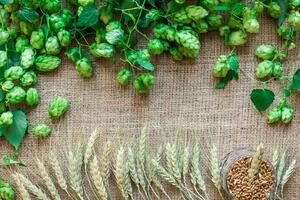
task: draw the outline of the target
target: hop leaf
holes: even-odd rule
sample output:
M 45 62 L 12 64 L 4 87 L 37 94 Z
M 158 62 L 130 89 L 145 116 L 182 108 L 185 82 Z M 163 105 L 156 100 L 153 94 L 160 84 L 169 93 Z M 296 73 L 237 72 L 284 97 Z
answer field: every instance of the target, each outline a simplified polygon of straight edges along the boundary
M 265 89 L 253 89 L 250 95 L 251 100 L 254 105 L 260 112 L 264 111 L 271 105 L 274 100 L 275 95 L 274 94 L 271 90 Z
M 85 7 L 84 8 L 81 13 L 78 20 L 77 24 L 78 26 L 89 27 L 95 25 L 98 21 L 99 17 L 99 13 L 97 9 L 94 5 L 89 5 Z
M 32 23 L 36 22 L 39 18 L 39 14 L 34 10 L 29 8 L 24 8 L 16 12 L 17 17 L 24 21 L 26 21 Z
M 289 84 L 289 88 L 294 89 L 298 91 L 300 91 L 300 69 L 297 69 L 297 70 L 294 75 L 293 78 L 292 82 Z

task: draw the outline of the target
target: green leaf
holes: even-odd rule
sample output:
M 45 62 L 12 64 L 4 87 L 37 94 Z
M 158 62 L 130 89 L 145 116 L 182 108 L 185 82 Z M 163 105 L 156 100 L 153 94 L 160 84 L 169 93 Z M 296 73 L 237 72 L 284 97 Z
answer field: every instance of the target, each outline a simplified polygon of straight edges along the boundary
M 230 69 L 225 77 L 220 79 L 220 81 L 215 84 L 214 88 L 217 89 L 224 89 L 227 84 L 233 79 L 235 75 L 235 71 L 231 70 Z
M 8 166 L 13 165 L 17 165 L 21 166 L 26 167 L 26 165 L 20 161 L 17 161 L 13 159 L 13 158 L 9 156 L 5 156 L 5 158 L 4 156 L 2 160 L 3 164 L 3 165 Z
M 24 21 L 30 22 L 31 23 L 35 23 L 39 18 L 39 14 L 34 10 L 30 8 L 24 8 L 22 9 L 17 11 L 16 14 L 18 18 Z
M 174 1 L 170 1 L 167 5 L 167 13 L 170 14 L 174 13 L 182 9 L 183 7 L 184 9 L 184 4 L 179 4 Z
M 219 5 L 214 8 L 215 11 L 226 11 L 230 10 L 231 7 L 230 4 L 226 3 Z
M 2 91 L 0 91 L 0 100 L 1 102 L 4 98 L 5 97 Z
M 233 4 L 230 9 L 232 14 L 237 15 L 238 15 L 242 14 L 244 7 L 244 5 L 240 2 L 236 2 L 238 3 Z
M 118 44 L 124 37 L 124 30 L 120 29 L 115 29 L 111 31 L 106 33 L 105 38 L 107 41 L 109 43 L 113 45 Z
M 266 110 L 272 103 L 274 100 L 275 95 L 274 94 L 271 90 L 265 89 L 253 89 L 250 95 L 251 100 L 256 108 L 261 112 Z
M 289 84 L 289 88 L 292 89 L 296 89 L 294 90 L 300 91 L 300 69 L 299 70 L 298 68 L 293 76 L 292 82 Z
M 285 97 L 289 97 L 291 95 L 291 91 L 286 88 L 283 88 L 282 91 Z
M 276 0 L 280 7 L 280 12 L 281 10 L 280 17 L 278 18 L 277 25 L 279 28 L 284 22 L 288 14 L 288 4 L 287 0 Z
M 20 145 L 23 139 L 28 127 L 28 123 L 26 115 L 23 111 L 19 110 L 15 110 L 14 112 L 13 110 L 13 123 L 11 126 L 3 128 L 0 128 L 0 131 L 6 140 L 13 146 L 14 146 L 17 150 Z
M 13 0 L 0 0 L 0 3 L 5 5 L 6 4 L 11 4 L 15 1 Z
M 77 25 L 79 26 L 88 27 L 95 26 L 93 25 L 97 24 L 99 17 L 99 13 L 97 9 L 94 5 L 89 5 L 85 7 L 84 8 L 81 13 L 78 20 Z
M 146 60 L 139 58 L 138 60 L 137 58 L 137 63 L 142 67 L 145 69 L 149 70 L 150 71 L 154 71 L 155 70 L 155 66 L 153 64 Z
M 239 63 L 237 55 L 235 53 L 231 53 L 231 54 L 227 56 L 227 61 L 232 71 L 234 71 L 233 76 L 236 79 L 234 80 L 238 80 L 238 73 Z

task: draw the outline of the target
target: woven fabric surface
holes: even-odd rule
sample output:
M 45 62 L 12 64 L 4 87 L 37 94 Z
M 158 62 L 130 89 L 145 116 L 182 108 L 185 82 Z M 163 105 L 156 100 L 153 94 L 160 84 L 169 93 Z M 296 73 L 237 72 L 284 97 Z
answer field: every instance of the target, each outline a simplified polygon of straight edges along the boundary
M 71 104 L 70 109 L 63 119 L 53 122 L 54 128 L 52 135 L 47 139 L 37 139 L 28 134 L 21 147 L 22 161 L 30 165 L 36 157 L 46 161 L 50 150 L 54 149 L 61 152 L 81 140 L 86 139 L 95 128 L 102 132 L 102 137 L 97 145 L 101 146 L 102 142 L 109 138 L 123 142 L 134 142 L 143 126 L 147 126 L 151 144 L 155 147 L 162 142 L 170 139 L 185 140 L 197 139 L 209 143 L 213 142 L 218 144 L 221 157 L 233 149 L 242 147 L 253 148 L 263 141 L 269 153 L 276 147 L 287 148 L 290 158 L 295 157 L 300 160 L 299 144 L 300 140 L 299 130 L 300 126 L 300 95 L 293 95 L 292 102 L 296 109 L 296 117 L 290 125 L 275 124 L 271 126 L 266 123 L 265 116 L 257 111 L 250 101 L 249 95 L 252 89 L 260 87 L 254 76 L 255 68 L 259 61 L 254 55 L 255 47 L 263 43 L 271 43 L 278 47 L 283 44 L 277 36 L 275 22 L 265 15 L 262 20 L 260 34 L 250 35 L 248 43 L 243 47 L 239 47 L 236 51 L 240 61 L 240 80 L 229 83 L 224 90 L 216 90 L 213 86 L 217 80 L 212 77 L 211 70 L 214 61 L 222 54 L 228 54 L 230 50 L 216 33 L 203 34 L 200 38 L 202 46 L 200 56 L 197 60 L 185 60 L 181 62 L 175 62 L 167 55 L 152 58 L 157 67 L 155 74 L 157 78 L 157 82 L 152 88 L 149 95 L 141 95 L 136 93 L 132 87 L 122 87 L 115 80 L 116 73 L 120 66 L 112 64 L 110 60 L 100 59 L 94 60 L 95 76 L 90 79 L 82 79 L 77 73 L 72 62 L 63 57 L 63 63 L 60 69 L 50 74 L 41 74 L 39 80 L 38 87 L 41 91 L 42 97 L 40 105 L 30 112 L 30 122 L 34 124 L 40 121 L 47 120 L 47 106 L 51 99 L 59 95 L 65 96 L 69 99 Z M 286 189 L 286 199 L 293 200 L 300 200 L 300 173 L 298 169 L 289 182 Z M 284 65 L 289 73 L 293 73 L 300 63 L 300 47 L 289 53 L 288 60 Z M 14 150 L 6 141 L 1 139 L 0 152 L 1 158 Z M 276 93 L 278 99 L 281 94 L 281 86 L 279 82 L 275 82 L 270 86 Z M 30 175 L 36 173 L 36 167 L 33 165 L 22 170 Z M 210 192 L 216 194 L 210 199 L 219 199 L 210 183 Z M 11 180 L 7 175 L 5 179 Z M 298 37 L 297 44 L 300 45 Z

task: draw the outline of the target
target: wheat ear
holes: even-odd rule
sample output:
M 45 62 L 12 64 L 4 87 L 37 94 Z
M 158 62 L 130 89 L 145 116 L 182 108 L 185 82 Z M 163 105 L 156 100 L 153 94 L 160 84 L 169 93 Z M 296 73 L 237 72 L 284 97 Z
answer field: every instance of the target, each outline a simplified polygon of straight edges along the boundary
M 52 180 L 43 163 L 38 159 L 37 159 L 36 163 L 41 177 L 43 180 L 45 184 L 53 199 L 58 200 L 60 200 L 61 199 L 57 189 L 56 188 Z
M 284 151 L 280 154 L 279 161 L 279 162 L 276 173 L 276 191 L 278 187 L 281 182 L 281 180 L 283 172 L 285 166 L 285 162 L 286 152 Z
M 50 200 L 50 198 L 43 192 L 45 191 L 43 191 L 35 185 L 28 179 L 23 175 L 18 173 L 16 173 L 16 175 L 22 184 L 27 188 L 29 192 L 33 194 L 37 199 L 42 200 Z
M 279 154 L 278 149 L 275 149 L 272 156 L 272 160 L 271 164 L 272 164 L 275 170 L 277 167 L 279 156 Z
M 59 162 L 55 153 L 51 151 L 49 159 L 50 163 L 50 165 L 53 171 L 56 178 L 58 184 L 63 190 L 67 192 L 68 187 L 67 186 L 67 182 L 65 178 L 62 170 L 59 164 Z
M 261 143 L 257 148 L 256 152 L 255 153 L 251 159 L 250 168 L 249 166 L 248 173 L 248 179 L 251 181 L 253 181 L 256 177 L 260 170 L 261 164 L 263 159 L 264 149 L 264 145 Z
M 168 172 L 173 175 L 176 179 L 178 181 L 182 180 L 181 179 L 181 172 L 178 162 L 178 158 L 176 149 L 176 145 L 175 144 L 171 144 L 168 142 L 165 147 L 166 165 Z
M 200 153 L 198 145 L 195 145 L 191 159 L 191 173 L 190 171 L 191 181 L 192 183 L 196 192 L 198 193 L 197 189 L 197 185 L 204 194 L 207 200 L 208 198 L 208 194 L 207 189 L 204 178 L 200 170 Z
M 189 171 L 190 163 L 190 154 L 188 146 L 187 148 L 186 146 L 183 150 L 181 158 L 182 172 L 182 176 L 185 178 L 187 175 Z
M 70 150 L 69 152 L 68 159 L 68 167 L 70 183 L 72 189 L 76 192 L 80 199 L 83 199 L 83 195 L 82 178 L 81 173 L 83 161 L 82 158 L 82 151 L 78 151 L 75 156 Z
M 283 176 L 280 185 L 281 183 L 282 189 L 284 186 L 288 181 L 290 177 L 294 172 L 296 168 L 296 160 L 294 160 L 296 159 L 292 160 L 289 166 Z
M 84 156 L 84 162 L 85 166 L 87 166 L 93 153 L 93 147 L 99 134 L 98 134 L 97 130 L 94 130 L 89 138 L 85 151 Z
M 103 179 L 100 172 L 99 164 L 98 160 L 96 156 L 95 155 L 90 164 L 90 173 L 92 176 L 93 183 L 96 189 L 97 189 L 97 193 L 101 199 L 102 200 L 107 200 L 108 198 L 108 194 L 106 190 L 106 188 L 104 184 Z
M 12 173 L 12 178 L 13 178 L 19 191 L 19 193 L 22 199 L 25 200 L 31 200 L 30 195 L 26 189 L 23 184 L 20 180 L 18 176 L 19 175 L 13 174 Z
M 141 134 L 139 142 L 139 146 L 137 154 L 137 174 L 139 181 L 139 183 L 143 189 L 147 196 L 147 194 L 145 188 L 146 188 L 145 173 L 145 162 L 146 158 L 147 144 L 147 140 L 146 127 L 144 127 L 141 132 Z
M 135 156 L 131 147 L 129 147 L 127 151 L 127 155 L 128 155 L 127 159 L 127 163 L 129 170 L 130 176 L 132 180 L 137 186 L 138 188 L 139 186 L 139 178 L 137 174 L 136 164 L 136 160 Z
M 102 153 L 100 171 L 102 177 L 104 182 L 107 182 L 110 176 L 110 167 L 111 161 L 110 157 L 111 153 L 111 142 L 107 141 L 109 142 L 106 142 L 103 148 L 103 153 Z
M 214 185 L 217 189 L 222 199 L 224 199 L 222 192 L 222 187 L 219 163 L 218 154 L 217 148 L 215 144 L 213 144 L 211 149 L 210 156 L 210 172 L 212 177 L 211 179 Z
M 115 169 L 114 173 L 116 178 L 116 182 L 120 190 L 122 195 L 126 200 L 133 196 L 133 192 L 132 187 L 130 180 L 129 174 L 129 170 L 127 165 L 125 151 L 123 147 L 120 147 L 117 153 L 115 164 Z

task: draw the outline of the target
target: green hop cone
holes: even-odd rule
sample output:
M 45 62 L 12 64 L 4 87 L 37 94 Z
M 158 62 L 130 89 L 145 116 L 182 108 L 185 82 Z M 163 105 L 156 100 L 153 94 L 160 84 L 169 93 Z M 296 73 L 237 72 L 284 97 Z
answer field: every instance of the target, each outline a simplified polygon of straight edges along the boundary
M 95 39 L 96 43 L 105 43 L 106 41 L 105 37 L 106 33 L 105 29 L 101 27 L 102 28 L 98 28 L 96 31 L 96 35 Z
M 286 60 L 286 54 L 283 52 L 281 51 L 277 53 L 276 56 L 276 60 L 280 62 L 282 62 Z
M 256 77 L 259 78 L 265 78 L 272 75 L 273 69 L 274 62 L 273 64 L 273 62 L 268 60 L 265 60 L 258 64 L 258 65 L 256 69 Z
M 214 9 L 219 3 L 219 1 L 217 0 L 203 0 L 201 3 L 207 8 L 210 10 L 214 10 Z
M 69 103 L 67 99 L 63 97 L 58 97 L 54 99 L 50 102 L 50 104 L 48 108 L 48 114 L 50 119 L 56 119 L 62 116 L 69 108 Z
M 67 26 L 71 25 L 72 20 L 74 17 L 73 13 L 72 12 L 69 8 L 64 8 L 61 13 L 61 17 L 62 17 L 66 25 Z
M 243 11 L 242 15 L 243 13 L 243 20 L 254 19 L 252 18 L 256 19 L 256 10 L 253 8 L 248 7 L 244 7 Z
M 230 67 L 228 63 L 227 62 L 227 56 L 225 55 L 221 55 L 217 60 L 214 65 L 213 70 L 213 76 L 216 77 L 220 78 L 225 77 L 230 69 Z
M 192 19 L 188 17 L 187 13 L 185 9 L 182 9 L 174 13 L 172 19 L 173 17 L 173 20 L 177 23 L 184 24 L 188 24 L 192 22 Z
M 50 126 L 44 123 L 40 123 L 42 124 L 39 124 L 32 128 L 32 132 L 31 130 L 33 136 L 38 137 L 46 137 L 50 135 L 52 130 Z
M 2 90 L 7 92 L 8 91 L 12 89 L 15 85 L 13 81 L 9 80 L 7 80 L 1 83 L 1 88 Z
M 281 14 L 281 10 L 280 6 L 277 2 L 273 1 L 274 2 L 269 3 L 268 8 L 268 12 L 270 16 L 276 19 L 278 19 L 279 18 Z
M 106 25 L 105 30 L 106 28 L 106 32 L 110 32 L 117 29 L 122 29 L 122 25 L 120 21 L 114 21 L 110 22 L 110 23 Z
M 230 32 L 230 27 L 228 26 L 223 26 L 219 28 L 219 35 L 223 37 L 227 34 L 231 33 Z
M 230 16 L 228 22 L 228 26 L 232 29 L 243 29 L 243 27 L 242 20 L 241 20 L 238 18 L 234 16 Z
M 59 0 L 43 0 L 42 7 L 43 8 L 49 13 L 51 14 L 53 13 L 57 13 L 60 9 L 62 5 L 61 6 L 61 1 Z
M 279 99 L 277 103 L 277 107 L 281 109 L 288 106 L 287 105 L 286 97 L 283 97 Z
M 232 32 L 231 32 L 228 39 L 228 44 L 234 46 L 239 46 L 245 44 L 247 41 L 247 35 L 244 31 L 240 30 Z
M 5 200 L 14 200 L 16 195 L 12 185 L 8 183 L 6 183 L 1 180 L 0 181 L 0 199 Z
M 174 47 L 169 50 L 170 54 L 174 60 L 178 60 L 178 61 L 183 59 L 183 56 L 179 49 L 175 47 Z
M 24 7 L 32 8 L 33 9 L 37 9 L 41 4 L 41 0 L 21 0 L 20 4 L 21 3 Z
M 113 56 L 115 52 L 115 51 L 113 46 L 107 43 L 102 43 L 96 44 L 98 43 L 94 43 L 89 46 L 89 51 L 93 56 L 98 57 L 103 57 L 108 58 Z
M 24 89 L 18 86 L 16 86 L 10 90 L 6 95 L 6 99 L 9 104 L 16 104 L 21 102 L 25 99 L 26 95 L 26 93 Z
M 188 49 L 195 50 L 199 51 L 200 49 L 200 43 L 198 38 L 190 32 L 187 30 L 181 30 L 176 33 L 176 42 L 184 47 Z
M 35 61 L 35 65 L 37 70 L 43 72 L 48 72 L 52 71 L 56 69 L 60 66 L 61 60 L 59 57 L 48 55 L 41 55 L 37 57 Z
M 77 71 L 80 75 L 81 76 L 85 78 L 88 78 L 92 76 L 93 74 L 93 68 L 91 63 L 87 58 L 83 58 L 79 60 L 76 63 L 76 69 Z
M 256 10 L 256 15 L 258 16 L 262 14 L 264 10 L 264 5 L 262 1 L 258 0 L 259 1 L 255 1 L 254 8 L 255 12 Z
M 13 116 L 12 112 L 8 111 L 9 112 L 3 112 L 0 116 L 0 125 L 1 127 L 5 126 L 6 127 L 12 125 L 13 121 Z
M 1 7 L 0 10 L 0 24 L 3 26 L 7 26 L 9 21 L 9 13 L 6 11 L 8 10 L 6 10 Z
M 208 26 L 208 25 L 205 20 L 197 20 L 197 21 L 192 23 L 192 26 L 194 30 L 198 33 L 203 33 L 207 32 L 209 27 Z
M 288 22 L 291 27 L 294 28 L 295 31 L 299 32 L 300 30 L 300 15 L 299 11 L 292 11 L 288 16 Z
M 1 68 L 7 65 L 8 57 L 7 56 L 7 52 L 5 51 L 0 50 L 0 68 Z
M 9 26 L 11 27 L 7 27 L 7 30 L 9 34 L 9 38 L 14 39 L 17 37 L 19 31 L 19 27 L 15 26 Z
M 168 48 L 166 47 L 164 42 L 159 39 L 153 38 L 148 41 L 147 48 L 149 52 L 149 53 L 158 55 L 162 53 L 164 53 L 162 52 Z
M 8 34 L 10 33 L 2 28 L 0 28 L 0 46 L 6 43 L 7 43 L 8 40 L 10 35 Z
M 16 42 L 15 47 L 17 52 L 20 53 L 27 47 L 29 46 L 29 41 L 26 37 L 20 36 L 22 37 L 18 37 L 16 40 Z
M 26 71 L 20 79 L 19 82 L 22 87 L 26 87 L 31 86 L 35 84 L 36 84 L 37 80 L 37 76 L 35 72 L 33 71 L 28 71 L 27 73 Z
M 157 9 L 150 9 L 145 16 L 145 19 L 149 20 L 150 22 L 158 20 L 162 15 L 161 11 Z
M 20 27 L 20 31 L 24 34 L 28 36 L 30 36 L 32 33 L 34 29 L 34 28 L 33 24 L 32 24 L 28 22 L 20 21 L 19 25 Z
M 94 0 L 78 0 L 78 3 L 79 5 L 84 7 L 85 6 L 89 5 L 90 4 L 94 4 Z
M 52 14 L 49 19 L 50 25 L 51 30 L 55 32 L 56 33 L 60 31 L 60 30 L 65 28 L 67 24 L 66 23 L 66 22 L 63 17 L 56 14 Z
M 282 115 L 281 119 L 283 123 L 290 123 L 294 117 L 294 109 L 292 107 L 288 106 L 283 108 L 282 109 Z
M 114 16 L 114 14 L 112 4 L 109 3 L 108 6 L 100 8 L 100 12 L 98 13 L 100 13 L 99 17 L 101 21 L 105 24 L 107 24 L 111 21 L 113 20 Z
M 118 72 L 117 77 L 118 78 L 116 78 L 118 82 L 122 85 L 128 85 L 129 82 L 133 76 L 133 72 L 130 70 L 126 68 L 123 68 Z
M 210 28 L 216 29 L 222 26 L 222 15 L 216 14 L 210 14 L 209 16 L 208 14 L 207 21 L 208 23 Z
M 198 51 L 200 50 L 195 49 L 191 49 L 181 46 L 179 46 L 178 49 L 182 55 L 188 58 L 190 58 L 194 59 L 198 58 L 200 52 Z
M 264 60 L 269 60 L 273 59 L 277 52 L 275 47 L 273 45 L 269 44 L 263 44 L 259 46 L 256 50 L 256 56 Z
M 245 20 L 243 24 L 243 26 L 247 32 L 252 33 L 259 33 L 260 27 L 258 20 L 254 18 L 250 18 L 246 20 Z
M 281 77 L 282 74 L 284 70 L 280 63 L 278 62 L 274 62 L 273 69 L 272 68 L 272 73 L 275 78 L 277 78 Z
M 143 49 L 138 51 L 132 50 L 126 51 L 125 54 L 126 59 L 132 64 L 136 64 L 137 60 L 140 59 L 150 61 L 150 57 L 151 57 L 149 52 L 148 49 Z
M 60 46 L 58 38 L 55 36 L 51 36 L 51 38 L 50 36 L 46 42 L 45 47 L 47 54 L 51 55 L 55 55 L 59 54 L 61 50 L 61 46 Z
M 71 48 L 66 52 L 65 53 L 65 54 L 68 58 L 69 59 L 73 61 L 74 62 L 76 62 L 80 56 L 80 49 L 78 48 Z
M 23 52 L 21 54 L 21 59 L 20 57 L 21 61 L 20 62 L 23 69 L 27 69 L 29 68 L 34 64 L 36 52 L 35 51 L 32 47 L 28 47 L 26 48 L 25 48 Z
M 33 31 L 30 38 L 30 43 L 33 48 L 38 49 L 42 49 L 44 46 L 44 41 L 45 37 L 44 33 L 42 29 L 37 30 L 39 31 Z
M 174 41 L 176 36 L 176 29 L 170 26 L 160 23 L 158 24 L 156 24 L 153 29 L 154 37 L 161 39 L 162 39 L 172 42 L 170 41 Z
M 275 107 L 270 110 L 269 111 L 267 115 L 267 119 L 268 123 L 274 123 L 280 121 L 282 117 L 282 110 L 279 108 Z
M 34 88 L 29 88 L 26 93 L 26 104 L 29 106 L 34 106 L 38 105 L 38 104 L 40 100 L 40 93 L 38 89 Z
M 4 73 L 4 78 L 7 80 L 19 80 L 20 78 L 24 73 L 24 71 L 22 67 L 18 66 L 15 66 L 11 67 L 5 70 Z
M 57 35 L 61 46 L 66 47 L 70 45 L 71 41 L 71 36 L 70 32 L 69 32 L 65 30 L 60 30 Z
M 134 86 L 137 92 L 138 91 L 140 93 L 147 93 L 149 90 L 150 86 L 152 86 L 155 82 L 156 80 L 154 76 L 148 73 L 143 73 L 139 75 L 134 81 Z
M 290 0 L 288 1 L 289 7 L 291 10 L 297 10 L 299 8 L 300 4 L 300 0 Z
M 201 6 L 191 5 L 187 7 L 186 7 L 185 11 L 186 11 L 188 18 L 193 19 L 191 20 L 196 21 L 206 17 L 207 15 L 208 17 L 208 11 L 202 7 Z
M 290 50 L 291 50 L 296 48 L 296 44 L 294 42 L 290 42 L 288 45 L 287 49 Z

